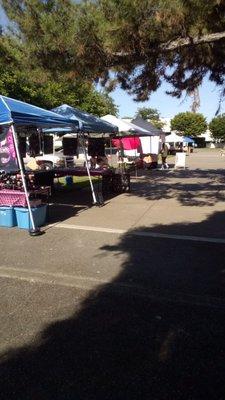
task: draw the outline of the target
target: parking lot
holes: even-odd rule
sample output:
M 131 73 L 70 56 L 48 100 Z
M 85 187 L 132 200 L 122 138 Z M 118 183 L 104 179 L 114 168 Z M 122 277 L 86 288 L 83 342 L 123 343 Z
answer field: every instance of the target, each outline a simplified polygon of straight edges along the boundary
M 52 220 L 41 237 L 31 238 L 25 230 L 1 228 L 0 297 L 1 366 L 0 371 L 2 399 L 61 399 L 138 399 L 142 398 L 165 399 L 198 399 L 204 396 L 216 400 L 224 398 L 224 341 L 225 327 L 224 320 L 225 298 L 224 294 L 225 194 L 224 157 L 220 156 L 219 151 L 200 150 L 187 157 L 187 169 L 174 171 L 171 167 L 168 171 L 140 171 L 137 178 L 132 178 L 132 192 L 108 199 L 103 207 L 90 207 L 90 195 L 87 189 L 80 193 L 67 193 L 67 199 L 60 192 L 57 203 L 51 207 Z

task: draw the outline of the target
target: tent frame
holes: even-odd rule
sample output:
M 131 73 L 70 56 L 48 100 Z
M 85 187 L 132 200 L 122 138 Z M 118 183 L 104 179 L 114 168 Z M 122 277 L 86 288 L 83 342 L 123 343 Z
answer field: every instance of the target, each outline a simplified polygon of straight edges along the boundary
M 55 118 L 54 113 L 48 111 L 35 106 L 30 105 L 13 99 L 7 98 L 1 95 L 0 98 L 4 106 L 8 113 L 7 118 L 9 117 L 9 113 L 11 118 L 0 122 L 1 126 L 5 125 L 12 129 L 13 140 L 17 158 L 19 170 L 21 175 L 25 196 L 32 227 L 29 231 L 31 236 L 36 236 L 42 234 L 40 228 L 35 226 L 33 215 L 31 207 L 26 179 L 23 162 L 19 149 L 18 140 L 18 136 L 15 127 L 17 125 L 25 126 L 26 125 L 17 114 L 15 120 L 14 120 L 11 109 L 7 103 L 7 99 L 11 101 L 18 102 L 24 104 L 29 107 L 33 107 L 32 112 L 26 114 L 29 115 L 31 120 L 29 123 L 30 126 L 34 122 L 34 126 L 38 128 L 39 127 L 43 126 L 43 121 L 39 122 L 34 120 L 36 116 L 34 113 L 35 110 L 41 110 L 47 113 L 46 120 L 48 116 L 49 117 L 54 117 L 53 121 L 52 121 L 44 122 L 44 125 L 55 125 L 55 126 L 63 124 L 64 125 L 71 125 L 71 126 L 75 125 L 75 121 L 67 120 L 64 118 L 63 122 L 59 117 Z
M 31 207 L 30 203 L 29 196 L 26 179 L 24 171 L 23 161 L 19 150 L 18 141 L 18 137 L 14 124 L 9 125 L 12 129 L 14 143 L 18 162 L 21 176 L 24 190 L 30 218 L 32 227 L 33 228 L 29 230 L 30 235 L 33 236 L 37 236 L 41 234 L 42 234 L 40 228 L 36 227 L 35 224 Z M 90 173 L 90 169 L 88 163 L 87 154 L 84 141 L 85 142 L 84 134 L 81 130 L 80 134 L 81 142 L 85 157 L 86 163 L 86 168 L 90 184 L 93 201 L 94 206 L 95 205 L 100 205 L 98 201 L 97 200 L 93 184 Z M 78 135 L 79 137 L 79 132 Z
M 80 134 L 82 148 L 84 153 L 85 159 L 86 168 L 90 184 L 93 201 L 93 204 L 96 205 L 100 205 L 98 201 L 97 200 L 93 184 L 90 173 L 90 170 L 88 162 L 87 154 L 85 145 L 85 141 L 84 132 L 81 131 Z M 79 138 L 79 134 L 78 132 L 78 136 Z
M 19 166 L 21 176 L 24 190 L 30 218 L 32 227 L 33 228 L 29 230 L 31 236 L 36 236 L 41 234 L 40 228 L 36 227 L 34 221 L 33 215 L 30 203 L 28 190 L 26 180 L 26 176 L 25 178 L 23 163 L 19 149 L 17 133 L 15 129 L 14 124 L 9 125 L 11 126 L 13 135 L 14 144 L 16 151 L 17 158 Z

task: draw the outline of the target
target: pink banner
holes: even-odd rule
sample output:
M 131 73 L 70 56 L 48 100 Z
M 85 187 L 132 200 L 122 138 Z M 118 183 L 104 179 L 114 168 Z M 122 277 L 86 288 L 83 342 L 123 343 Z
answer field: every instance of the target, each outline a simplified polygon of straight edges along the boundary
M 4 170 L 6 172 L 16 171 L 18 170 L 18 166 L 16 154 L 13 137 L 12 129 L 7 127 L 2 127 L 0 133 L 0 170 Z

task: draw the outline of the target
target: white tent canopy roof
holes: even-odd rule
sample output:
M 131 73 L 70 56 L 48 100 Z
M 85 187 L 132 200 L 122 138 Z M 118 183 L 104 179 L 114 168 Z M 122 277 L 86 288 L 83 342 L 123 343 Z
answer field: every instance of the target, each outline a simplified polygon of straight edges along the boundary
M 118 127 L 119 132 L 128 133 L 135 133 L 141 136 L 141 135 L 145 136 L 145 135 L 149 136 L 153 135 L 151 133 L 144 129 L 138 126 L 133 124 L 134 123 L 127 122 L 112 115 L 109 114 L 102 117 L 100 118 Z
M 174 132 L 173 132 L 167 136 L 165 136 L 165 142 L 167 143 L 180 142 L 184 142 L 184 137 L 178 135 Z

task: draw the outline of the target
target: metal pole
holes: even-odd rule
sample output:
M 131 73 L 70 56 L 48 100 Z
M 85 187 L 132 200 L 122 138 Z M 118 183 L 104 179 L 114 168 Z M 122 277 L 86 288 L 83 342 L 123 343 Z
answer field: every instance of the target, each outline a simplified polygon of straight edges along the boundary
M 32 212 L 30 204 L 26 181 L 24 173 L 22 161 L 21 156 L 19 150 L 17 136 L 14 126 L 15 125 L 11 125 L 12 130 L 13 134 L 14 143 L 16 151 L 18 163 L 19 165 L 21 176 L 24 190 L 28 208 L 29 213 L 32 227 L 32 230 L 30 230 L 30 233 L 35 236 L 36 235 L 40 234 L 40 229 L 36 227 L 35 226 Z
M 85 146 L 84 141 L 84 135 L 85 134 L 81 133 L 82 141 L 81 139 L 82 146 L 84 153 L 86 163 L 86 167 L 90 183 L 92 195 L 93 200 L 93 204 L 97 204 L 97 201 L 94 189 L 93 184 L 91 177 L 89 168 L 88 163 L 87 155 Z
M 111 167 L 112 165 L 112 140 L 110 135 L 110 155 Z

